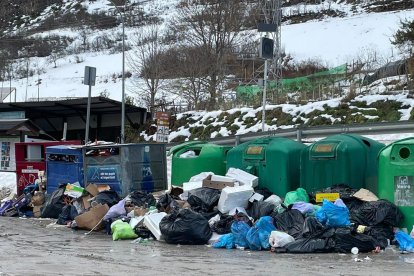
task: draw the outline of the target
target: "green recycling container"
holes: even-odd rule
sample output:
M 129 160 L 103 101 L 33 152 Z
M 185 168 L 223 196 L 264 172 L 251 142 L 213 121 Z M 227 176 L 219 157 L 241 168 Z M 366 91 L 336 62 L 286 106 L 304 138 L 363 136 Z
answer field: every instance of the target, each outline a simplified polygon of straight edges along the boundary
M 404 216 L 403 224 L 399 226 L 407 228 L 410 233 L 414 224 L 414 137 L 411 137 L 397 141 L 385 147 L 379 154 L 378 194 L 380 198 L 386 199 L 395 204 L 400 209 Z
M 285 138 L 269 136 L 250 141 L 239 145 L 230 150 L 227 155 L 227 168 L 237 168 L 257 176 L 259 179 L 259 188 L 266 188 L 273 193 L 283 198 L 286 193 L 299 187 L 300 153 L 306 146 L 299 142 Z
M 301 187 L 308 191 L 308 193 L 313 193 L 336 184 L 345 184 L 355 189 L 365 188 L 376 194 L 377 190 L 378 154 L 384 146 L 384 144 L 362 136 L 350 134 L 338 134 L 323 139 L 312 144 L 302 151 L 301 160 Z
M 191 141 L 171 148 L 168 154 L 172 156 L 171 184 L 175 186 L 182 186 L 183 182 L 188 182 L 192 176 L 196 175 L 202 172 L 212 172 L 219 175 L 225 175 L 226 171 L 226 158 L 227 152 L 233 147 L 229 146 L 221 146 L 201 141 Z M 188 153 L 193 153 L 189 155 Z

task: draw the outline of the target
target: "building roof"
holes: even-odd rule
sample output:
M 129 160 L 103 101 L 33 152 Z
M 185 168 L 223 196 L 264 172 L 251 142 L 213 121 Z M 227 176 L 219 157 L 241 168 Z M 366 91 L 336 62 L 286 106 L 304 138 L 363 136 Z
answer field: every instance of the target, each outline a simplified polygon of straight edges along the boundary
M 38 136 L 40 134 L 41 130 L 38 126 L 28 119 L 0 119 L 0 134 L 13 135 L 18 135 L 21 133 L 34 136 Z
M 35 119 L 45 117 L 51 118 L 56 117 L 68 117 L 73 116 L 86 115 L 88 98 L 76 98 L 74 99 L 59 100 L 53 101 L 24 102 L 0 103 L 0 112 L 14 111 L 18 110 L 25 111 L 26 115 L 26 118 Z M 122 103 L 105 97 L 91 97 L 91 114 L 119 114 Z M 137 107 L 129 104 L 125 104 L 125 114 L 138 112 L 141 113 L 146 112 L 146 108 Z

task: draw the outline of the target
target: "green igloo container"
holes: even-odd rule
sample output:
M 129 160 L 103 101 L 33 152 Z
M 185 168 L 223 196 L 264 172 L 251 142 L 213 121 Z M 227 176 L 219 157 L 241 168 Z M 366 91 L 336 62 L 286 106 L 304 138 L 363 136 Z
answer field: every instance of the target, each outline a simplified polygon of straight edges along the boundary
M 387 146 L 380 152 L 379 157 L 378 193 L 378 197 L 391 201 L 400 209 L 404 216 L 403 224 L 399 226 L 408 229 L 409 233 L 412 229 L 414 224 L 414 137 L 411 137 L 397 141 Z

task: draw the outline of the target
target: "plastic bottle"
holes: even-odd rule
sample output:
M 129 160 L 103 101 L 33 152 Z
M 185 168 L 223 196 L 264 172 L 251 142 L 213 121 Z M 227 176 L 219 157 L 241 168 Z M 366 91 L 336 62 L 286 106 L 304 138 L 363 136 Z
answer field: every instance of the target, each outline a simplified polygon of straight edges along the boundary
M 357 247 L 353 247 L 351 250 L 351 253 L 355 255 L 357 255 L 359 253 L 359 249 Z

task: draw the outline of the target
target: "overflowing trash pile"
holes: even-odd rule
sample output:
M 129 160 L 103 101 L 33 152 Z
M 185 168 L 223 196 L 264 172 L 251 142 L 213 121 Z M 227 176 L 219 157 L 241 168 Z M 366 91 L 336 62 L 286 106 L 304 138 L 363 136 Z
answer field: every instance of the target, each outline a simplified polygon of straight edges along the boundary
M 194 176 L 180 188 L 174 187 L 167 192 L 153 194 L 140 191 L 134 191 L 124 198 L 120 198 L 116 192 L 110 190 L 109 186 L 99 186 L 91 183 L 85 188 L 80 187 L 79 183 L 63 184 L 50 195 L 45 195 L 43 185 L 36 184 L 26 187 L 23 196 L 3 199 L 0 209 L 0 216 L 18 216 L 52 218 L 57 219 L 56 223 L 75 229 L 83 229 L 91 231 L 105 231 L 112 236 L 112 240 L 132 239 L 137 240 L 154 239 L 173 244 L 203 245 L 208 244 L 215 248 L 262 250 L 270 250 L 276 253 L 285 253 L 378 252 L 396 241 L 402 251 L 414 252 L 414 240 L 412 236 L 397 228 L 404 216 L 392 202 L 379 199 L 372 193 L 366 189 L 354 190 L 343 184 L 336 185 L 315 193 L 309 194 L 301 187 L 282 196 L 270 193 L 267 189 L 258 189 L 258 177 L 237 169 L 230 169 L 225 176 L 203 173 Z

